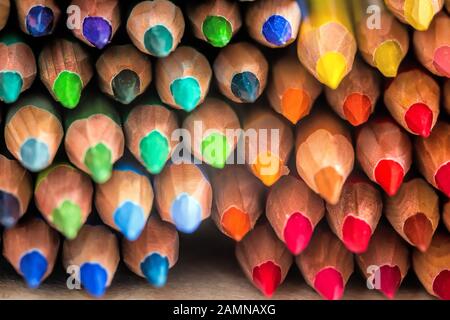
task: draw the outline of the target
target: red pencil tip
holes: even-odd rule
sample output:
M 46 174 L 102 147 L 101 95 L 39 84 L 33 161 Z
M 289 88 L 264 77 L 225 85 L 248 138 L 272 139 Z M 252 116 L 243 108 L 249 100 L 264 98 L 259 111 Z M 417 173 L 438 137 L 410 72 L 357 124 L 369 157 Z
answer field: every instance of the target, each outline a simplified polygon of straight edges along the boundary
M 281 282 L 281 270 L 279 266 L 275 265 L 271 260 L 260 265 L 255 267 L 252 274 L 254 283 L 262 292 L 266 297 L 271 297 Z
M 344 103 L 343 108 L 344 113 L 348 121 L 354 126 L 359 126 L 367 121 L 371 113 L 371 107 L 372 107 L 370 99 L 365 95 L 358 93 L 353 93 L 347 97 Z
M 371 228 L 365 221 L 350 215 L 349 215 L 344 219 L 343 230 L 343 241 L 348 250 L 358 254 L 362 253 L 366 251 L 372 234 Z
M 401 274 L 400 270 L 398 266 L 392 266 L 384 265 L 380 267 L 380 284 L 381 284 L 379 289 L 387 298 L 392 299 L 394 298 L 400 286 L 401 282 Z
M 450 197 L 450 162 L 447 162 L 439 168 L 435 176 L 435 180 L 438 188 L 448 197 Z
M 442 46 L 435 51 L 433 62 L 434 66 L 438 72 L 445 76 L 445 77 L 450 78 L 450 46 Z
M 436 295 L 441 299 L 444 300 L 450 300 L 450 270 L 442 270 L 434 280 L 433 283 L 433 290 Z
M 335 268 L 329 267 L 321 270 L 316 276 L 314 282 L 314 287 L 317 292 L 324 298 L 328 300 L 338 300 L 342 298 L 344 290 L 344 285 L 342 277 L 340 273 Z
M 433 234 L 433 230 L 432 225 L 429 219 L 422 213 L 418 213 L 410 217 L 404 222 L 403 230 L 410 242 L 422 252 L 425 252 L 428 248 L 431 242 Z
M 374 173 L 376 182 L 377 182 L 390 197 L 396 194 L 399 188 L 403 181 L 404 175 L 404 171 L 401 165 L 397 162 L 393 160 L 381 160 L 377 165 Z
M 285 242 L 288 249 L 295 255 L 300 254 L 308 245 L 312 235 L 313 231 L 313 227 L 309 219 L 300 213 L 296 212 L 290 216 L 287 222 L 283 233 Z
M 426 105 L 422 103 L 416 103 L 409 108 L 405 115 L 405 120 L 409 129 L 414 133 L 421 136 L 425 137 L 425 138 L 430 136 L 433 119 L 433 114 L 430 108 Z

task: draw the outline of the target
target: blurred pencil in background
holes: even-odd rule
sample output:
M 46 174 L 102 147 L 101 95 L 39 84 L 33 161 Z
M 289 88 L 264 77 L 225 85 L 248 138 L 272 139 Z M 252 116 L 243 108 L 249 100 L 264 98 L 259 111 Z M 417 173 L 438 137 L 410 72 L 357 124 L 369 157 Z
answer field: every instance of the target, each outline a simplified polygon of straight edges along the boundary
M 182 11 L 174 4 L 170 1 L 166 0 L 156 0 L 154 1 L 143 1 L 137 4 L 133 9 L 128 18 L 127 25 L 127 31 L 130 38 L 134 45 L 142 52 L 158 57 L 165 57 L 175 50 L 184 34 L 185 24 Z
M 372 66 L 377 68 L 385 77 L 395 77 L 401 63 L 408 52 L 409 48 L 409 38 L 407 28 L 398 21 L 386 8 L 383 0 L 352 0 L 355 25 L 355 33 L 357 38 L 359 51 L 366 62 Z M 373 13 L 379 12 L 379 19 L 373 19 Z
M 174 226 L 169 223 L 161 221 L 158 217 L 152 216 L 144 228 L 141 235 L 136 241 L 132 241 L 124 239 L 122 242 L 122 251 L 123 259 L 128 268 L 136 274 L 144 278 L 152 285 L 157 288 L 162 287 L 166 284 L 168 277 L 169 269 L 173 267 L 177 262 L 179 249 L 179 239 L 178 234 Z
M 0 0 L 0 30 L 2 30 L 5 26 L 8 20 L 10 12 L 10 0 Z
M 283 241 L 292 254 L 298 255 L 308 246 L 316 226 L 324 216 L 325 209 L 323 200 L 311 190 L 307 186 L 302 180 L 296 177 L 288 175 L 283 177 L 275 184 L 271 188 L 268 195 L 266 205 L 266 215 L 272 227 L 280 240 Z
M 248 6 L 245 19 L 247 30 L 250 36 L 259 43 L 272 48 L 279 48 L 284 47 L 294 42 L 297 38 L 299 28 L 302 14 L 299 5 L 296 0 L 260 0 Z
M 357 47 L 353 32 L 353 28 L 346 1 L 336 0 L 307 0 L 309 12 L 305 17 L 301 26 L 297 48 L 298 57 L 302 63 L 318 80 L 332 89 L 336 89 L 339 85 L 344 77 L 352 70 L 353 61 L 356 53 Z
M 34 81 L 36 76 L 37 70 L 35 57 L 31 48 L 16 34 L 12 33 L 8 33 L 0 38 L 0 61 L 2 62 L 0 66 L 0 101 L 8 104 L 16 102 L 22 92 L 30 88 Z
M 32 182 L 31 177 L 27 171 L 15 160 L 10 159 L 0 153 L 0 223 L 7 228 L 13 227 L 17 222 L 26 212 L 32 196 Z
M 208 1 L 195 4 L 189 5 L 187 9 L 187 14 L 191 23 L 193 33 L 196 37 L 209 43 L 215 47 L 224 47 L 230 42 L 232 38 L 239 30 L 242 24 L 240 10 L 238 3 L 228 0 L 208 0 Z
M 59 102 L 66 108 L 73 109 L 78 105 L 81 97 L 82 91 L 92 78 L 93 74 L 93 69 L 88 54 L 82 46 L 76 42 L 63 39 L 56 39 L 44 47 L 39 56 L 39 71 L 41 80 L 55 100 Z
M 309 114 L 316 100 L 322 91 L 322 85 L 302 66 L 297 57 L 291 56 L 285 56 L 275 62 L 271 67 L 271 79 L 267 91 L 267 97 L 271 106 L 274 110 L 282 115 L 294 125 Z
M 62 163 L 53 165 L 38 175 L 34 192 L 35 202 L 38 209 L 47 222 L 53 227 L 62 233 L 67 239 L 74 239 L 85 222 L 91 212 L 92 206 L 93 186 L 88 176 L 70 165 Z
M 61 12 L 55 0 L 15 0 L 19 25 L 23 32 L 34 37 L 40 37 L 52 34 L 60 18 Z
M 64 133 L 60 115 L 53 105 L 51 100 L 44 95 L 34 94 L 21 98 L 8 112 L 5 127 L 4 136 L 7 148 L 15 158 L 19 160 L 24 167 L 33 172 L 41 171 L 51 165 L 61 143 Z
M 265 189 L 262 183 L 241 165 L 227 165 L 223 170 L 217 171 L 212 174 L 212 182 L 214 195 L 213 199 L 212 218 L 221 232 L 236 241 L 241 241 L 254 227 L 257 221 L 264 211 Z
M 3 234 L 3 255 L 13 267 L 24 279 L 29 288 L 36 288 L 52 273 L 58 253 L 60 240 L 58 233 L 49 226 L 42 220 L 38 218 L 29 218 L 10 229 L 5 230 Z
M 137 97 L 146 91 L 152 80 L 152 67 L 150 59 L 145 55 L 139 51 L 131 44 L 119 46 L 112 46 L 105 51 L 96 62 L 96 68 L 99 79 L 99 86 L 101 91 L 111 97 L 123 104 L 130 104 Z

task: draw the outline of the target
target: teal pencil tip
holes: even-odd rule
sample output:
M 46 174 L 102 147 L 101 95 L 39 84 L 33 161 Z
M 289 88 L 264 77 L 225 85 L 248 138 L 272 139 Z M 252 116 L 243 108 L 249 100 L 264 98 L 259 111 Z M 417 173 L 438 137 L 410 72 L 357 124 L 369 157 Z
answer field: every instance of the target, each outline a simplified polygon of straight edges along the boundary
M 8 104 L 16 102 L 22 90 L 23 84 L 23 80 L 20 74 L 16 72 L 10 71 L 0 72 L 0 100 Z

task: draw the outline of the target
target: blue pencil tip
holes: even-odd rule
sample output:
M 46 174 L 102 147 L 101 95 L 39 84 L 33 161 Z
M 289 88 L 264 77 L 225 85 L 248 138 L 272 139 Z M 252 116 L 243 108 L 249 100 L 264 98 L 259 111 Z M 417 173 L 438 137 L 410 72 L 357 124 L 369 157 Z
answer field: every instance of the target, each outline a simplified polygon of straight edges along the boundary
M 20 205 L 18 199 L 13 195 L 7 192 L 0 190 L 0 222 L 4 227 L 8 228 L 12 227 L 16 224 L 20 217 Z
M 192 233 L 197 230 L 202 220 L 202 208 L 197 200 L 186 193 L 181 193 L 175 200 L 172 205 L 171 210 L 172 218 L 175 225 L 178 230 L 185 233 Z
M 80 277 L 81 283 L 87 292 L 93 296 L 97 297 L 101 297 L 105 293 L 106 289 L 107 279 L 107 271 L 100 264 L 96 263 L 84 263 L 80 269 Z
M 37 172 L 42 170 L 46 168 L 49 164 L 50 157 L 49 152 L 48 146 L 44 143 L 37 139 L 31 138 L 26 140 L 24 144 L 21 146 L 20 151 L 21 161 L 24 167 L 33 172 Z
M 238 73 L 232 78 L 231 87 L 232 93 L 239 99 L 244 102 L 250 103 L 255 102 L 259 95 L 260 83 L 257 77 L 251 72 L 247 72 Z
M 262 32 L 267 41 L 274 45 L 279 46 L 285 45 L 291 39 L 292 35 L 292 28 L 288 20 L 282 16 L 278 15 L 273 15 L 263 24 Z
M 45 257 L 37 250 L 32 250 L 34 251 L 29 252 L 23 256 L 20 260 L 20 270 L 27 284 L 31 288 L 37 288 L 40 284 L 47 270 L 48 263 Z
M 38 5 L 31 8 L 26 18 L 26 25 L 28 33 L 33 36 L 36 37 L 44 36 L 50 34 L 53 28 L 54 15 L 52 10 L 44 6 Z
M 127 201 L 117 208 L 114 214 L 114 221 L 120 230 L 128 240 L 133 241 L 137 239 L 140 235 L 145 225 L 145 220 L 144 213 L 142 207 L 135 204 L 129 201 Z
M 150 284 L 156 287 L 162 287 L 166 284 L 167 280 L 169 267 L 169 263 L 167 257 L 164 257 L 157 253 L 153 253 L 145 258 L 145 259 L 140 266 L 143 273 Z

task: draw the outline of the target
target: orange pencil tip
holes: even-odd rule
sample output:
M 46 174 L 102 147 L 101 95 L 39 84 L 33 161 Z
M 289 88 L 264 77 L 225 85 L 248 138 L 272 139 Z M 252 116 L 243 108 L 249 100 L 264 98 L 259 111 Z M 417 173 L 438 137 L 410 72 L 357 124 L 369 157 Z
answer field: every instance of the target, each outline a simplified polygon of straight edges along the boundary
M 358 93 L 353 93 L 347 97 L 344 103 L 343 109 L 346 117 L 349 122 L 354 126 L 358 126 L 366 122 L 369 118 L 371 113 L 372 105 L 370 99 L 365 95 Z
M 330 167 L 326 167 L 317 172 L 315 176 L 315 183 L 317 188 L 317 192 L 330 204 L 336 204 L 339 200 L 342 189 L 343 182 L 343 178 L 334 168 Z
M 431 223 L 429 219 L 422 213 L 417 213 L 406 220 L 403 227 L 403 231 L 411 243 L 418 248 L 421 252 L 425 252 L 428 248 L 431 242 L 433 234 L 433 228 Z
M 238 241 L 242 240 L 251 228 L 250 220 L 248 214 L 239 209 L 235 207 L 231 207 L 225 211 L 222 217 L 222 222 L 221 220 L 222 227 L 226 233 L 228 235 L 235 240 Z

